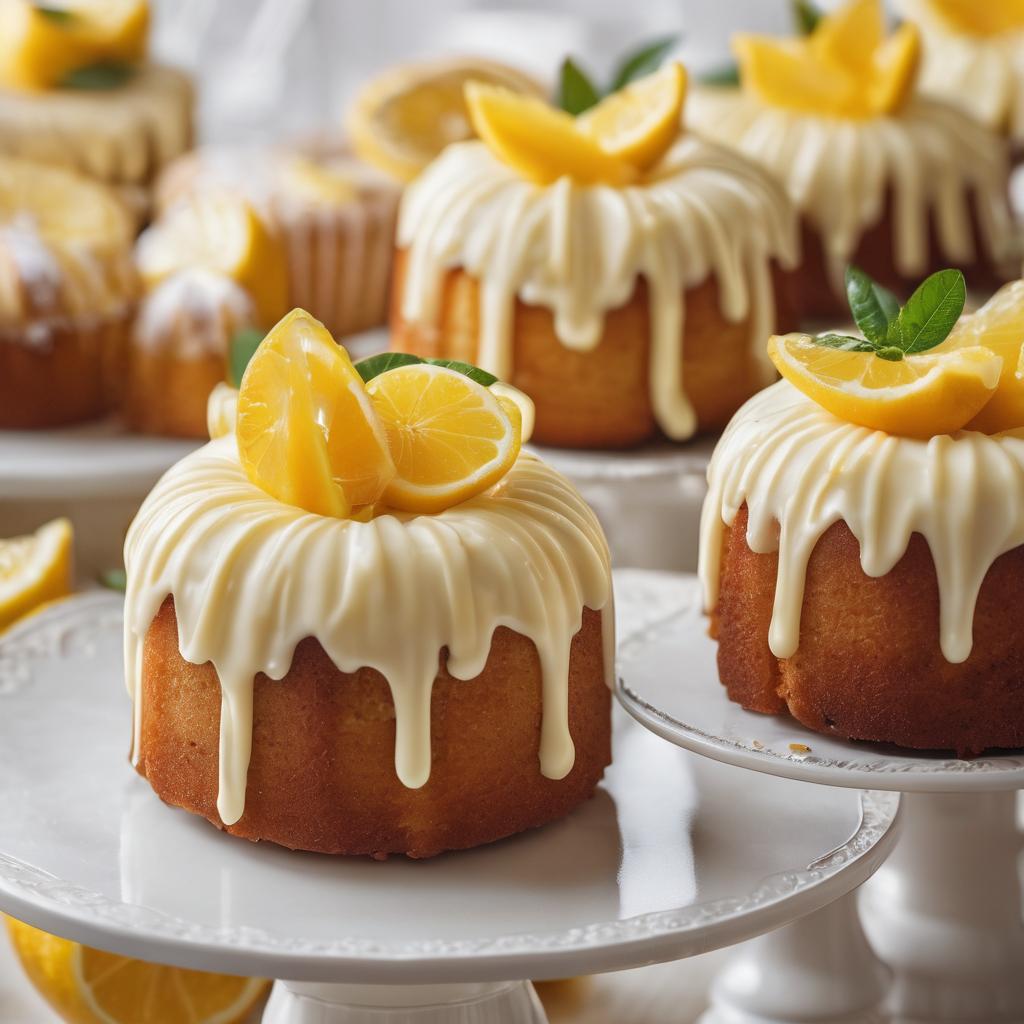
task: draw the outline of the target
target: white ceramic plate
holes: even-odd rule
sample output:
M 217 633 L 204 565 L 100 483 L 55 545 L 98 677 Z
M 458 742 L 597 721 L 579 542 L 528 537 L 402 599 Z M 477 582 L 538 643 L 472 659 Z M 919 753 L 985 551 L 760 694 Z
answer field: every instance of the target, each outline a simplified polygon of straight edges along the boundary
M 650 730 L 682 747 L 729 764 L 787 778 L 833 786 L 930 792 L 1011 790 L 1024 787 L 1024 752 L 969 760 L 953 759 L 941 754 L 918 753 L 886 745 L 850 742 L 813 732 L 787 716 L 771 716 L 748 712 L 729 700 L 717 677 L 715 642 L 708 637 L 698 582 L 692 575 L 629 571 L 617 574 L 617 597 L 620 609 L 620 631 L 618 696 L 628 711 Z
M 680 751 L 621 717 L 614 766 L 596 797 L 562 823 L 488 847 L 426 861 L 349 859 L 295 853 L 222 835 L 204 821 L 161 804 L 128 765 L 129 707 L 122 680 L 121 603 L 113 594 L 90 594 L 55 606 L 13 630 L 0 643 L 0 908 L 50 931 L 131 955 L 187 966 L 305 980 L 407 983 L 553 977 L 674 959 L 739 941 L 827 904 L 864 880 L 890 851 L 897 799 L 884 794 L 842 793 L 737 771 Z

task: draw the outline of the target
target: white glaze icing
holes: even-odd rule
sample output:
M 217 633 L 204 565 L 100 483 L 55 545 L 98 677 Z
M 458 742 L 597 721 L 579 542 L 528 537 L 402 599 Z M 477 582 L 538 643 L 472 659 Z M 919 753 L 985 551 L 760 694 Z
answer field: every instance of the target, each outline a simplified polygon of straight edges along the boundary
M 484 668 L 495 628 L 505 625 L 535 642 L 543 674 L 543 711 L 539 757 L 542 774 L 557 780 L 572 770 L 574 750 L 568 727 L 568 671 L 571 640 L 581 625 L 584 606 L 602 612 L 607 677 L 612 681 L 614 642 L 609 554 L 597 518 L 568 482 L 539 459 L 524 453 L 497 488 L 437 515 L 383 514 L 366 523 L 317 516 L 274 500 L 248 481 L 239 463 L 234 437 L 227 435 L 186 457 L 165 475 L 146 500 L 129 531 L 124 551 L 128 578 L 125 623 L 126 680 L 134 702 L 134 756 L 138 758 L 143 639 L 164 599 L 173 595 L 182 657 L 195 664 L 213 663 L 222 686 L 218 812 L 227 825 L 242 816 L 251 743 L 253 681 L 259 671 L 277 680 L 288 672 L 296 644 L 314 636 L 341 671 L 374 667 L 388 679 L 396 709 L 396 774 L 407 787 L 422 787 L 431 773 L 430 698 L 441 649 L 448 650 L 448 671 L 457 678 L 472 679 Z
M 480 282 L 480 337 L 477 362 L 504 380 L 512 376 L 512 331 L 515 299 L 552 310 L 557 336 L 565 347 L 589 352 L 600 343 L 605 313 L 628 302 L 640 277 L 647 281 L 651 315 L 650 392 L 657 421 L 666 434 L 679 440 L 691 436 L 698 425 L 682 381 L 682 338 L 685 333 L 685 291 L 711 278 L 717 282 L 722 314 L 733 323 L 750 317 L 751 350 L 762 361 L 766 383 L 774 375 L 763 349 L 775 321 L 771 263 L 793 266 L 797 250 L 795 217 L 783 191 L 751 162 L 692 135 L 683 135 L 639 184 L 624 188 L 579 185 L 566 177 L 545 188 L 525 180 L 477 141 L 450 146 L 405 192 L 399 212 L 398 245 L 408 251 L 401 308 L 404 319 L 434 329 L 439 320 L 445 274 L 460 267 Z
M 1024 142 L 1024 30 L 986 36 L 970 35 L 955 31 L 928 0 L 896 0 L 899 12 L 920 25 L 923 38 L 923 57 L 919 80 L 920 91 L 958 105 L 983 123 L 998 131 L 1005 132 L 1016 142 Z M 979 0 L 997 4 L 1000 0 Z
M 1015 236 L 1008 200 L 1008 156 L 1003 140 L 953 106 L 920 98 L 911 101 L 897 115 L 863 119 L 834 118 L 769 107 L 739 89 L 701 88 L 694 90 L 687 103 L 687 119 L 694 129 L 751 157 L 782 181 L 798 209 L 821 235 L 835 288 L 842 294 L 842 277 L 864 231 L 884 217 L 887 197 L 892 196 L 893 259 L 900 274 L 913 278 L 928 272 L 930 259 L 929 218 L 933 215 L 940 249 L 952 265 L 968 265 L 977 258 L 971 215 L 976 215 L 986 254 L 996 264 L 1011 255 Z
M 240 329 L 256 326 L 257 316 L 253 300 L 248 293 L 229 277 L 198 268 L 189 268 L 178 272 L 159 284 L 142 302 L 133 328 L 133 342 L 138 349 L 149 351 L 172 347 L 181 359 L 194 359 L 209 355 L 225 356 L 231 339 Z
M 778 575 L 768 644 L 776 658 L 790 658 L 798 648 L 807 563 L 818 540 L 833 523 L 844 521 L 860 544 L 860 563 L 867 576 L 879 577 L 889 573 L 905 553 L 912 534 L 920 533 L 930 546 L 940 592 L 940 638 L 942 653 L 951 664 L 964 661 L 971 653 L 974 609 L 983 580 L 996 557 L 1024 543 L 1024 429 L 993 436 L 968 431 L 935 437 L 926 442 L 903 438 L 840 421 L 785 382 L 779 382 L 751 399 L 736 415 L 714 451 L 708 474 L 709 490 L 702 513 L 699 570 L 707 610 L 717 605 L 723 529 L 745 503 L 749 511 L 746 541 L 754 553 L 779 552 Z
M 305 157 L 274 147 L 224 147 L 204 147 L 175 161 L 160 178 L 157 190 L 157 203 L 162 210 L 193 194 L 227 189 L 241 193 L 281 235 L 286 247 L 289 281 L 289 304 L 311 311 L 336 337 L 373 327 L 385 320 L 393 242 L 393 234 L 399 191 L 392 181 L 351 157 L 336 155 L 311 161 L 318 172 L 350 185 L 353 191 L 303 188 L 300 164 L 311 162 Z

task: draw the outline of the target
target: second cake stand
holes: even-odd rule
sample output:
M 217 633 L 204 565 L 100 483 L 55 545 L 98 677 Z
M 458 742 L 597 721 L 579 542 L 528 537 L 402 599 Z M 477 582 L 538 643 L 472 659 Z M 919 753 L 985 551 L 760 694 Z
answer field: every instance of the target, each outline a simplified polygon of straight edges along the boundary
M 130 711 L 122 680 L 122 601 L 110 593 L 92 593 L 49 607 L 0 639 L 0 909 L 43 929 L 122 954 L 193 968 L 279 978 L 265 1015 L 265 1024 L 543 1024 L 544 1015 L 527 978 L 548 979 L 679 959 L 748 939 L 820 910 L 860 885 L 891 852 L 898 799 L 891 794 L 844 791 L 838 800 L 819 787 L 743 773 L 675 749 L 619 714 L 614 762 L 595 797 L 562 822 L 490 846 L 422 861 L 330 857 L 292 852 L 223 835 L 198 818 L 164 806 L 126 761 Z M 877 1001 L 882 984 L 874 961 L 848 963 L 848 975 Z
M 1024 755 L 1017 754 L 964 761 L 833 739 L 805 729 L 793 719 L 748 713 L 727 699 L 715 666 L 715 644 L 707 637 L 697 580 L 690 576 L 631 572 L 619 574 L 617 595 L 623 607 L 648 611 L 622 627 L 619 696 L 626 709 L 652 732 L 690 751 L 756 772 L 833 787 L 865 787 L 903 792 L 903 833 L 893 854 L 861 894 L 861 917 L 872 946 L 895 974 L 887 1006 L 894 1024 L 933 1022 L 1019 1024 L 1024 1018 L 1024 924 L 1022 920 L 1020 861 L 1022 842 L 1016 819 L 1016 790 L 1024 787 Z M 860 1021 L 871 1017 L 801 1016 L 805 994 L 779 984 L 779 977 L 817 974 L 824 989 L 850 950 L 860 949 L 852 899 L 747 949 L 717 982 L 707 1024 L 751 1024 L 777 1020 Z

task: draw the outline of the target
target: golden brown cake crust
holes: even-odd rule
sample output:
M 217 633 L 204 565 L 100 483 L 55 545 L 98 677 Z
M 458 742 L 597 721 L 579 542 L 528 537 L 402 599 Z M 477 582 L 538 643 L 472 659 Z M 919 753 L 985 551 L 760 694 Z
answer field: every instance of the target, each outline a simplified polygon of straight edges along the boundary
M 718 668 L 730 698 L 750 710 L 775 714 L 787 711 L 810 729 L 849 739 L 890 742 L 909 748 L 952 750 L 965 757 L 988 749 L 1024 746 L 1024 635 L 1019 626 L 1019 611 L 1024 601 L 1024 546 L 998 557 L 985 578 L 975 612 L 973 652 L 965 663 L 949 664 L 939 646 L 939 592 L 933 560 L 925 539 L 915 533 L 906 553 L 889 574 L 874 580 L 860 568 L 858 542 L 844 522 L 835 523 L 821 536 L 808 565 L 798 650 L 791 659 L 775 659 L 767 644 L 777 572 L 777 554 L 753 554 L 746 542 L 747 509 L 744 505 L 724 537 L 719 602 L 712 616 L 711 632 L 719 641 Z
M 646 283 L 640 278 L 628 303 L 607 313 L 601 343 L 590 353 L 571 350 L 557 340 L 551 311 L 516 300 L 512 330 L 513 374 L 508 382 L 528 394 L 536 404 L 535 442 L 575 448 L 619 448 L 640 444 L 660 435 L 651 405 L 649 380 L 650 336 L 649 303 Z M 766 383 L 751 346 L 749 319 L 735 324 L 726 320 L 720 311 L 717 281 L 712 277 L 685 294 L 686 325 L 683 346 L 683 369 L 686 392 L 696 411 L 700 432 L 722 429 L 739 407 Z M 459 359 L 473 363 L 478 362 L 479 312 L 479 282 L 461 268 L 449 272 L 444 283 L 439 328 L 430 331 L 401 317 L 401 301 L 406 255 L 401 249 L 396 253 L 391 319 L 393 349 L 427 357 Z M 796 329 L 788 275 L 774 268 L 778 331 Z
M 172 351 L 147 351 L 136 347 L 131 353 L 124 405 L 125 418 L 132 430 L 142 433 L 185 438 L 204 439 L 208 438 L 207 421 L 207 406 L 210 393 L 226 376 L 225 357 L 219 354 L 207 354 L 193 358 L 182 358 Z
M 81 326 L 70 322 L 48 326 L 42 342 L 31 337 L 32 326 L 10 334 L 0 331 L 0 429 L 43 429 L 67 425 L 101 417 L 113 410 L 124 375 L 131 315 L 126 314 L 119 318 Z
M 600 614 L 585 608 L 582 627 L 572 642 L 569 684 L 569 723 L 576 750 L 574 769 L 562 780 L 545 779 L 540 772 L 541 671 L 536 649 L 530 640 L 502 626 L 495 631 L 486 667 L 477 678 L 463 682 L 448 675 L 442 654 L 431 701 L 432 761 L 430 780 L 419 790 L 405 788 L 394 773 L 395 719 L 389 688 L 383 676 L 368 668 L 350 674 L 339 671 L 314 638 L 299 643 L 291 668 L 280 682 L 258 674 L 255 684 L 253 745 L 243 817 L 226 831 L 251 840 L 265 839 L 290 848 L 337 854 L 428 856 L 484 844 L 562 817 L 591 795 L 611 759 L 610 693 L 605 682 Z M 180 656 L 173 599 L 167 598 L 147 633 L 143 657 L 139 770 L 165 802 L 204 816 L 223 829 L 217 811 L 220 684 L 212 665 L 190 665 Z

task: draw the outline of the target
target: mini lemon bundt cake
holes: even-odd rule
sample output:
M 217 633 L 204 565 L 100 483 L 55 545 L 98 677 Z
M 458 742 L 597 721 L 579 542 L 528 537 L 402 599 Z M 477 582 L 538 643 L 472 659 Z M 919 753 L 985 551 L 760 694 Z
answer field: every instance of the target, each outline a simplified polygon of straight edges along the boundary
M 133 763 L 161 798 L 239 836 L 322 853 L 425 856 L 489 842 L 561 817 L 591 795 L 610 760 L 610 689 L 614 644 L 609 554 L 597 519 L 567 481 L 538 458 L 520 451 L 529 400 L 475 368 L 388 354 L 354 365 L 321 325 L 297 310 L 267 335 L 245 370 L 233 416 L 219 387 L 210 403 L 215 439 L 171 468 L 147 499 L 127 535 L 126 678 L 134 702 Z
M 4 0 L 0 5 L 0 153 L 51 163 L 78 170 L 118 189 L 138 217 L 147 216 L 153 182 L 162 167 L 191 146 L 193 93 L 189 78 L 176 70 L 146 61 L 149 12 L 147 0 L 126 0 L 101 4 L 80 0 L 47 5 L 26 0 Z
M 535 98 L 472 82 L 467 88 L 469 107 L 480 140 L 452 145 L 405 190 L 399 216 L 392 324 L 395 348 L 477 363 L 530 395 L 537 407 L 536 441 L 572 447 L 624 447 L 662 435 L 678 440 L 723 426 L 742 402 L 775 376 L 763 353 L 763 338 L 792 318 L 784 271 L 796 263 L 798 226 L 792 208 L 779 184 L 748 159 L 679 128 L 686 89 L 686 72 L 676 63 L 613 94 L 575 119 Z
M 160 179 L 157 192 L 158 206 L 163 213 L 185 198 L 231 195 L 245 197 L 280 240 L 286 258 L 288 307 L 304 307 L 324 323 L 335 336 L 345 336 L 379 326 L 386 318 L 395 217 L 400 189 L 391 179 L 353 158 L 344 156 L 316 159 L 294 152 L 279 149 L 214 147 L 198 149 L 175 162 Z
M 978 120 L 1009 138 L 1015 151 L 1019 153 L 1024 145 L 1024 5 L 1018 0 L 999 0 L 995 2 L 976 2 L 972 0 L 897 0 L 896 9 L 921 29 L 923 46 L 920 86 L 923 93 L 932 95 L 961 107 Z
M 128 335 L 138 288 L 131 256 L 132 222 L 120 201 L 107 187 L 69 171 L 0 156 L 0 428 L 23 429 L 52 427 L 100 417 L 112 409 L 123 375 Z
M 949 263 L 960 265 L 973 287 L 992 289 L 1012 276 L 1014 229 L 1008 202 L 1009 160 L 1004 139 L 953 105 L 914 95 L 919 48 L 918 29 L 908 23 L 886 38 L 882 0 L 848 0 L 804 38 L 781 40 L 743 34 L 734 38 L 742 87 L 706 87 L 696 90 L 687 111 L 692 128 L 750 157 L 782 182 L 802 217 L 802 256 L 798 278 L 802 314 L 831 317 L 844 312 L 843 270 L 851 261 L 905 297 L 914 281 Z
M 901 310 L 893 295 L 851 270 L 851 303 L 865 337 L 791 335 L 771 339 L 772 357 L 786 379 L 751 399 L 730 423 L 713 456 L 701 528 L 700 571 L 713 636 L 717 636 L 719 674 L 730 698 L 749 710 L 790 714 L 811 729 L 841 737 L 976 754 L 988 749 L 1024 746 L 1024 639 L 1017 616 L 1024 594 L 1024 383 L 1017 374 L 1024 334 L 1024 283 L 1018 281 L 954 327 L 966 295 L 959 271 L 944 271 L 927 280 Z

